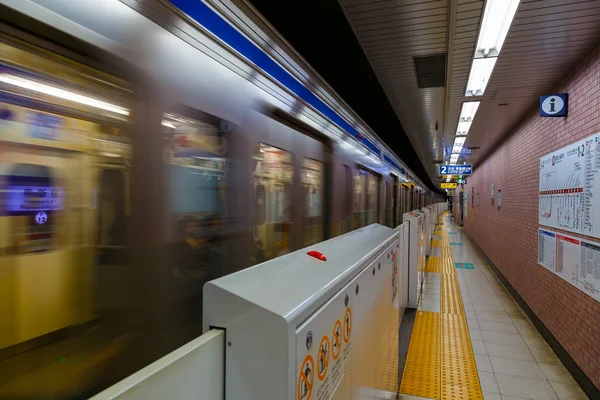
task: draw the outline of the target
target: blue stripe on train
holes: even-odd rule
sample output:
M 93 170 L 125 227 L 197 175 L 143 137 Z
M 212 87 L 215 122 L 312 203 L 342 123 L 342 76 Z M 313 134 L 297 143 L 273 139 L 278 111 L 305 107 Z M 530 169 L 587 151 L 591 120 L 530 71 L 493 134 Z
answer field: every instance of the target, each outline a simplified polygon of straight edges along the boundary
M 373 143 L 364 137 L 351 125 L 289 73 L 243 35 L 228 23 L 209 7 L 200 0 L 169 0 L 173 4 L 209 31 L 287 88 L 301 98 L 358 140 L 373 152 L 379 154 L 379 148 Z

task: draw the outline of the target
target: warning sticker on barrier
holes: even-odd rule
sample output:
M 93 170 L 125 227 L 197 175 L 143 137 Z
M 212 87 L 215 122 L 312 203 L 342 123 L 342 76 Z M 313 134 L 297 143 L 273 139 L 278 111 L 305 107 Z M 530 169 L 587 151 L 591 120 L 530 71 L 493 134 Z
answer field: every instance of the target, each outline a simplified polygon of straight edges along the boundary
M 312 355 L 307 355 L 303 362 L 300 372 L 298 382 L 298 393 L 297 400 L 310 400 L 312 393 L 313 386 L 314 380 L 314 363 Z
M 341 324 L 340 320 L 337 320 L 334 325 L 333 331 L 332 334 L 332 356 L 334 360 L 337 360 L 339 356 L 342 344 L 342 339 Z
M 330 349 L 329 350 L 330 343 L 329 338 L 326 334 L 321 340 L 319 345 L 317 365 L 318 379 L 322 382 L 324 380 L 328 370 Z
M 347 343 L 349 342 L 351 336 L 352 324 L 352 313 L 350 308 L 347 308 L 345 313 L 344 320 L 344 342 Z

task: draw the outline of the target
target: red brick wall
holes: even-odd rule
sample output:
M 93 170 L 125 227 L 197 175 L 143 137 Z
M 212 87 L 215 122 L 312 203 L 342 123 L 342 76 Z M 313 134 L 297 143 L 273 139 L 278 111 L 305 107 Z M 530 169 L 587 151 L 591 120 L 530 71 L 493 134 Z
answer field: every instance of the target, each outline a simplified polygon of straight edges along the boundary
M 500 271 L 595 385 L 600 388 L 600 303 L 588 296 L 539 265 L 537 259 L 538 204 L 539 178 L 539 157 L 576 141 L 600 132 L 600 47 L 598 47 L 552 92 L 557 93 L 565 92 L 569 94 L 569 113 L 567 118 L 540 118 L 538 107 L 521 123 L 489 154 L 476 167 L 465 188 L 469 196 L 469 214 L 464 223 L 464 227 Z M 495 183 L 495 191 L 502 190 L 501 211 L 490 204 L 491 183 Z M 475 200 L 474 219 L 471 221 L 471 206 Z M 470 197 L 473 185 L 475 189 L 475 199 Z M 480 197 L 480 207 L 476 203 L 477 192 Z M 459 198 L 455 195 L 455 205 Z

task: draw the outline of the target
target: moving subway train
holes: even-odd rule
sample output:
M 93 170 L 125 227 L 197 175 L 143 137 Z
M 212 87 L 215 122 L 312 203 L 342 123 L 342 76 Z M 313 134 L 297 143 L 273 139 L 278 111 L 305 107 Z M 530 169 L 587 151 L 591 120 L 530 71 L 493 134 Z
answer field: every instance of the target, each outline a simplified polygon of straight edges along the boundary
M 244 1 L 184 2 L 118 0 L 86 1 L 2 0 L 0 15 L 0 325 L 0 398 L 85 398 L 201 334 L 202 286 L 210 280 L 376 222 L 390 226 L 401 224 L 401 214 L 437 200 L 353 112 Z M 179 11 L 179 3 L 195 3 L 201 9 Z

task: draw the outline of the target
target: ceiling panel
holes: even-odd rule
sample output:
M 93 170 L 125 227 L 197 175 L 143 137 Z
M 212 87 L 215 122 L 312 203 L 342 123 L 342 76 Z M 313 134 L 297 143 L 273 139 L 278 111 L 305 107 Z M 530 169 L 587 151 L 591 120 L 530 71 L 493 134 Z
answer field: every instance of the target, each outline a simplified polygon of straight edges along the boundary
M 448 44 L 448 0 L 390 0 L 376 1 L 338 0 L 342 7 L 368 59 L 411 142 L 432 180 L 437 180 L 437 171 L 432 161 L 443 157 L 441 142 L 444 119 L 444 107 L 446 92 L 444 87 L 418 88 L 414 57 L 420 57 L 447 54 Z M 472 5 L 465 5 L 465 12 L 473 11 Z
M 464 96 L 485 3 L 485 0 L 338 0 L 385 92 L 424 166 L 433 180 L 437 180 L 437 172 L 433 161 L 443 157 L 442 136 L 447 147 L 452 145 L 460 111 L 464 101 L 480 100 L 481 104 L 466 142 L 466 147 L 480 147 L 467 161 L 477 162 L 539 102 L 539 96 L 551 90 L 600 40 L 600 0 L 522 0 L 494 71 L 484 95 L 476 98 Z M 415 71 L 414 57 L 447 54 L 447 67 L 445 87 L 418 89 Z
M 470 131 L 465 146 L 481 148 L 466 160 L 475 164 L 486 154 L 539 103 L 539 96 L 547 93 L 565 77 L 590 50 L 600 42 L 600 0 L 577 1 L 561 0 L 522 0 L 512 26 L 484 95 L 477 98 L 464 98 L 465 90 L 477 35 L 464 36 L 464 28 L 456 29 L 450 33 L 452 43 L 460 43 L 454 50 L 450 71 L 449 93 L 446 112 L 447 117 L 445 129 L 447 142 L 453 141 L 460 111 L 463 101 L 482 100 Z M 483 12 L 483 1 L 468 2 L 459 0 L 458 10 L 479 6 L 479 14 Z M 457 26 L 462 26 L 462 18 L 457 14 Z M 477 33 L 478 23 L 473 22 L 472 26 Z M 468 50 L 466 63 L 463 50 Z

